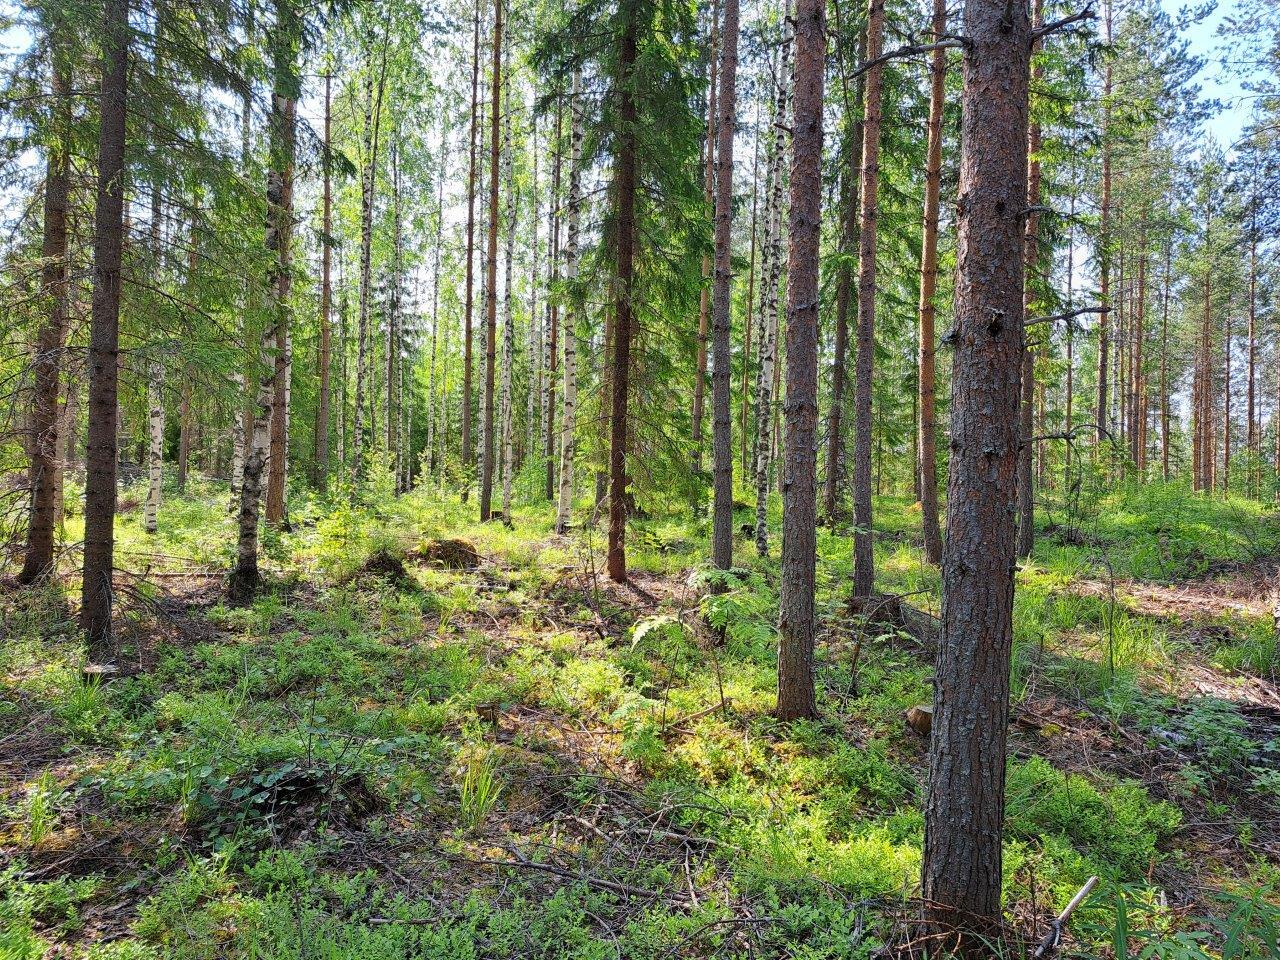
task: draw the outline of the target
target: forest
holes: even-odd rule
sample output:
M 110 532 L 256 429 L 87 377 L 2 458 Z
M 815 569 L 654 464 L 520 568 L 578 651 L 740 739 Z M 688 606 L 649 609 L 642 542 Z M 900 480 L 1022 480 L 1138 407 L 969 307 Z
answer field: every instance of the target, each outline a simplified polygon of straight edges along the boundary
M 457 0 L 0 0 L 0 960 L 680 960 L 985 960 L 1273 960 L 1280 955 L 1280 4 L 1267 0 Z

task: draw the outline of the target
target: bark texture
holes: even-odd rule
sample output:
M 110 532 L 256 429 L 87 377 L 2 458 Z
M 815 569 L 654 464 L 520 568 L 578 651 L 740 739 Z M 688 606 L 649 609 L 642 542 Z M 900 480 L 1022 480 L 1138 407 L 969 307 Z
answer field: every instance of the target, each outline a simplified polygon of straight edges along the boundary
M 817 358 L 823 130 L 822 110 L 825 61 L 825 0 L 800 0 L 796 3 L 793 138 L 792 148 L 786 343 L 785 448 L 782 468 L 783 526 L 780 577 L 779 658 L 777 716 L 784 721 L 817 716 L 813 671 L 815 625 L 817 384 Z
M 730 569 L 733 558 L 733 470 L 730 385 L 731 371 L 731 345 L 733 154 L 736 100 L 739 18 L 739 0 L 724 0 L 724 21 L 719 76 L 719 114 L 715 222 L 715 269 L 712 310 L 713 371 L 712 376 L 713 438 L 713 511 L 712 562 L 718 569 Z
M 994 933 L 1000 916 L 1001 864 L 1014 574 L 1014 527 L 1020 369 L 1023 340 L 1023 212 L 1025 207 L 1030 31 L 1026 7 L 998 0 L 966 0 L 963 31 L 969 41 L 964 66 L 957 245 L 956 324 L 947 533 L 943 559 L 942 629 L 937 657 L 923 874 L 927 921 L 942 935 L 959 934 L 959 948 L 971 957 L 990 953 L 979 937 Z
M 88 423 L 81 620 L 91 660 L 100 660 L 111 654 L 112 642 L 114 525 L 117 493 L 117 407 L 119 322 L 124 222 L 124 165 L 128 63 L 128 0 L 106 0 L 103 19 L 103 50 L 93 260 L 94 275 L 89 354 Z

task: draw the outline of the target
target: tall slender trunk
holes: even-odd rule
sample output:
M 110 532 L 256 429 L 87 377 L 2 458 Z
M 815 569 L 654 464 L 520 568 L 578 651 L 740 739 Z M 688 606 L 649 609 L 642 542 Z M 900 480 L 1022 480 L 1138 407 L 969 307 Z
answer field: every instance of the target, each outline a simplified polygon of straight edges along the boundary
M 477 161 L 479 96 L 481 0 L 475 0 L 473 39 L 469 141 L 464 317 L 463 372 L 461 422 L 461 456 L 464 479 L 461 499 L 465 502 L 469 497 L 472 459 L 472 426 L 473 388 L 472 384 L 475 233 L 475 209 L 477 181 Z
M 733 149 L 736 108 L 739 14 L 739 0 L 724 0 L 724 19 L 719 71 L 719 111 L 715 219 L 715 270 L 712 311 L 712 339 L 713 511 L 712 562 L 718 568 L 728 570 L 733 564 L 733 462 L 731 428 L 731 348 Z
M 705 386 L 708 362 L 707 348 L 712 272 L 712 256 L 704 252 L 702 260 L 702 286 L 700 295 L 694 384 L 693 389 L 691 443 L 693 449 L 692 463 L 695 474 L 702 470 L 703 425 L 705 417 Z M 704 159 L 704 198 L 709 211 L 714 212 L 715 198 L 717 105 L 718 93 L 717 65 L 719 40 L 720 0 L 712 0 L 708 58 L 708 101 Z
M 883 0 L 869 0 L 867 28 L 867 62 L 872 64 L 867 71 L 863 131 L 859 241 L 858 317 L 856 335 L 853 476 L 854 508 L 855 512 L 853 594 L 859 598 L 870 597 L 874 589 L 874 571 L 872 517 L 872 381 L 874 365 L 878 210 L 879 160 L 882 108 L 883 64 L 876 62 L 882 53 L 885 12 Z
M 538 312 L 540 198 L 538 176 L 538 138 L 536 109 L 531 111 L 531 136 L 530 151 L 532 155 L 530 268 L 529 277 L 530 303 L 527 343 L 527 368 L 525 452 L 520 461 L 532 460 L 538 451 L 534 441 L 542 439 L 543 339 Z
M 1108 388 L 1109 314 L 1105 311 L 1111 307 L 1110 280 L 1110 225 L 1112 182 L 1111 157 L 1111 120 L 1112 66 L 1109 57 L 1104 68 L 1103 92 L 1102 151 L 1102 190 L 1099 225 L 1097 237 L 1100 285 L 1099 294 L 1100 306 L 1105 310 L 1098 315 L 1098 349 L 1096 417 L 1098 446 L 1102 442 L 1108 423 Z M 1107 0 L 1105 12 L 1105 36 L 1108 46 L 1112 38 L 1112 4 Z
M 277 301 L 279 306 L 279 319 L 275 332 L 273 399 L 269 432 L 269 455 L 265 510 L 266 523 L 287 528 L 285 493 L 286 486 L 289 415 L 289 382 L 291 371 L 291 336 L 288 303 L 290 280 L 290 248 L 293 196 L 293 145 L 296 120 L 296 102 L 290 97 L 283 97 L 281 106 L 282 138 L 279 237 L 279 261 Z
M 1035 391 L 1035 354 L 1024 335 L 1022 345 L 1020 414 L 1017 471 L 1018 522 L 1016 540 L 1016 556 L 1021 559 L 1030 557 L 1034 548 L 1033 418 Z M 1041 167 L 1039 153 L 1041 146 L 1041 130 L 1038 122 L 1031 120 L 1027 128 L 1026 213 L 1022 245 L 1023 267 L 1023 317 L 1030 317 L 1037 298 L 1034 286 L 1039 259 L 1039 208 L 1041 200 Z M 1032 0 L 1032 29 L 1040 27 L 1043 19 L 1042 0 Z M 1037 62 L 1032 73 L 1032 81 L 1038 85 L 1043 76 L 1043 67 Z M 1031 48 L 1033 60 L 1039 52 L 1040 45 L 1037 41 Z
M 1147 239 L 1144 225 L 1141 236 L 1137 269 L 1137 283 L 1135 307 L 1132 312 L 1133 334 L 1133 350 L 1131 376 L 1133 381 L 1132 396 L 1130 448 L 1131 456 L 1140 477 L 1145 475 L 1146 464 L 1145 433 L 1146 412 L 1144 403 L 1145 389 L 1144 360 L 1145 316 L 1146 303 Z
M 573 498 L 575 443 L 575 422 L 577 398 L 577 351 L 576 312 L 573 306 L 573 287 L 577 278 L 577 270 L 581 193 L 581 163 L 583 128 L 578 100 L 580 92 L 580 72 L 574 72 L 569 104 L 570 116 L 570 150 L 568 204 L 566 229 L 565 276 L 570 292 L 563 309 L 563 391 L 562 422 L 560 432 L 560 465 L 556 525 L 556 532 L 564 535 L 569 525 Z
M 331 73 L 326 72 L 325 81 L 322 157 L 323 179 L 322 197 L 321 278 L 319 320 L 320 340 L 318 363 L 319 391 L 314 438 L 314 482 L 322 492 L 326 487 L 328 482 L 332 349 L 332 321 L 331 317 L 332 293 L 331 272 L 332 246 L 332 158 L 330 153 L 331 137 Z
M 796 3 L 793 137 L 791 166 L 786 344 L 787 370 L 786 380 L 782 550 L 781 554 L 777 717 L 783 721 L 816 717 L 817 711 L 813 674 L 815 623 L 816 523 L 817 361 L 820 233 L 822 189 L 823 118 L 822 114 L 826 35 L 824 0 L 800 0 Z
M 439 303 L 443 248 L 443 196 L 448 164 L 448 148 L 449 132 L 447 114 L 441 117 L 441 151 L 437 177 L 437 194 L 435 232 L 432 272 L 432 327 L 428 379 L 426 453 L 425 463 L 428 476 L 434 478 L 437 466 L 443 459 L 445 450 L 436 451 L 441 437 L 437 427 L 440 414 L 438 407 L 447 407 L 447 391 L 441 389 L 439 405 L 437 401 L 437 368 L 441 320 Z M 444 366 L 448 364 L 447 339 L 443 350 Z
M 775 85 L 772 119 L 773 142 L 766 177 L 765 247 L 762 259 L 762 287 L 760 299 L 760 361 L 757 375 L 755 461 L 756 517 L 754 536 L 758 554 L 764 558 L 768 553 L 767 513 L 777 378 L 777 351 L 779 328 L 779 287 L 782 267 L 781 228 L 783 197 L 783 167 L 786 145 L 786 114 L 790 80 L 789 66 L 792 41 L 789 27 L 784 19 L 783 36 Z
M 237 369 L 233 374 L 234 394 L 237 399 L 237 408 L 233 411 L 232 424 L 233 440 L 228 512 L 236 516 L 241 507 L 244 464 L 249 440 L 252 430 L 252 412 L 245 395 L 247 386 L 244 374 L 245 359 L 241 358 Z M 240 115 L 241 123 L 241 167 L 244 175 L 248 176 L 251 151 L 252 113 L 251 96 L 246 92 L 242 98 Z M 256 282 L 251 279 L 245 283 L 243 304 L 247 313 L 256 291 Z M 248 9 L 251 18 L 254 10 L 251 5 Z M 248 334 L 247 323 L 241 327 Z
M 974 958 L 992 953 L 984 937 L 998 935 L 1001 903 L 1003 825 L 1015 555 L 1014 526 L 1020 371 L 1023 342 L 1023 218 L 1026 196 L 1030 24 L 1026 7 L 1001 0 L 966 0 L 962 33 L 967 39 L 963 87 L 957 248 L 956 323 L 947 531 L 943 561 L 942 625 L 937 656 L 923 868 L 925 917 L 945 941 L 958 931 L 961 951 Z
M 399 389 L 400 369 L 400 355 L 403 339 L 400 328 L 403 275 L 403 239 L 399 148 L 400 130 L 398 122 L 390 146 L 390 161 L 392 186 L 392 260 L 389 299 L 387 307 L 385 357 L 385 392 L 386 414 L 385 437 L 386 456 L 396 479 L 396 491 L 401 494 L 405 490 L 399 481 L 403 460 L 399 425 L 402 413 Z
M 1224 494 L 1230 492 L 1230 475 L 1232 444 L 1231 404 L 1232 365 L 1232 340 L 1233 334 L 1232 311 L 1229 306 L 1224 313 L 1224 349 L 1223 372 L 1223 432 L 1222 487 Z
M 1161 467 L 1162 479 L 1167 482 L 1170 477 L 1170 445 L 1169 441 L 1170 419 L 1170 407 L 1168 387 L 1168 352 L 1169 308 L 1172 279 L 1171 265 L 1172 253 L 1172 234 L 1170 233 L 1165 242 L 1165 266 L 1163 280 L 1160 365 L 1159 377 L 1161 433 Z
M 501 62 L 504 0 L 494 0 L 494 16 L 490 134 L 489 200 L 487 257 L 485 369 L 482 430 L 480 512 L 480 521 L 489 521 L 492 510 L 492 491 L 494 476 L 494 419 L 495 349 L 497 318 L 497 276 L 499 209 L 499 166 L 502 66 Z
M 931 54 L 930 77 L 930 102 L 927 139 L 923 232 L 921 259 L 921 283 L 918 319 L 918 392 L 919 414 L 917 437 L 919 456 L 918 478 L 920 489 L 924 553 L 927 563 L 941 563 L 942 547 L 937 486 L 936 387 L 935 299 L 938 273 L 937 252 L 939 224 L 943 113 L 945 102 L 946 50 L 938 49 Z M 934 0 L 932 30 L 934 43 L 940 42 L 946 31 L 947 21 L 945 0 Z
M 90 660 L 98 660 L 112 653 L 112 581 L 117 483 L 117 400 L 122 247 L 124 236 L 124 166 L 129 30 L 129 0 L 106 0 L 103 18 L 103 51 L 93 259 L 94 278 L 89 353 L 88 434 L 87 440 L 81 625 L 88 643 Z
M 1074 320 L 1067 320 L 1065 333 L 1066 363 L 1065 405 L 1064 414 L 1064 429 L 1068 436 L 1064 450 L 1064 468 L 1069 480 L 1074 448 L 1074 342 L 1075 324 Z M 1077 198 L 1076 191 L 1073 186 L 1070 201 L 1068 223 L 1067 258 L 1067 277 L 1066 304 L 1068 311 L 1074 307 L 1074 253 L 1075 217 Z M 1076 165 L 1072 162 L 1072 172 L 1074 175 Z
M 190 368 L 184 368 L 183 382 L 180 389 L 179 412 L 179 432 L 178 455 L 175 474 L 178 492 L 185 492 L 189 471 L 189 462 L 192 445 L 192 393 L 191 372 Z
M 514 245 L 516 230 L 516 200 L 513 168 L 511 123 L 512 101 L 508 90 L 503 116 L 502 171 L 506 186 L 506 198 L 504 250 L 503 331 L 499 420 L 501 432 L 501 463 L 503 521 L 511 524 L 511 496 L 514 461 L 513 455 L 514 425 L 513 369 L 514 365 L 515 335 L 512 293 L 514 262 Z M 503 46 L 504 75 L 510 62 L 509 41 Z
M 356 384 L 352 444 L 352 477 L 363 476 L 366 404 L 370 388 L 371 290 L 372 241 L 379 131 L 386 67 L 386 41 L 384 37 L 380 75 L 375 83 L 372 49 L 366 52 L 364 123 L 362 132 L 363 162 L 361 173 L 361 241 L 359 303 L 357 338 Z
M 54 537 L 61 508 L 61 474 L 64 467 L 60 461 L 59 395 L 68 326 L 68 238 L 67 221 L 70 193 L 68 135 L 71 123 L 70 65 L 63 44 L 63 26 L 51 21 L 48 30 L 51 64 L 51 123 L 53 130 L 47 147 L 43 218 L 41 286 L 47 312 L 37 337 L 33 367 L 29 478 L 31 499 L 24 563 L 18 580 L 29 585 L 54 571 Z M 68 397 L 73 388 L 68 380 Z
M 752 205 L 747 299 L 744 314 L 744 338 L 741 385 L 741 402 L 739 423 L 740 451 L 741 458 L 740 465 L 743 476 L 748 476 L 750 444 L 748 426 L 750 406 L 750 372 L 751 366 L 757 255 L 760 141 L 760 99 L 756 98 L 755 134 L 753 144 L 753 162 L 751 179 Z
M 851 153 L 840 169 L 841 200 L 840 249 L 843 256 L 836 279 L 835 332 L 832 365 L 831 399 L 827 419 L 827 458 L 823 512 L 828 522 L 834 526 L 836 522 L 844 456 L 843 418 L 847 375 L 846 364 L 849 310 L 853 295 L 852 247 L 858 226 L 863 128 L 861 113 L 846 117 L 846 149 Z M 851 109 L 845 89 L 845 106 L 848 114 L 861 109 L 865 94 L 865 74 L 859 74 L 857 85 L 857 107 Z M 858 61 L 866 57 L 866 30 L 859 32 Z
M 1256 376 L 1257 342 L 1256 324 L 1257 312 L 1257 245 L 1256 200 L 1254 201 L 1250 237 L 1250 248 L 1247 344 L 1247 382 L 1246 405 L 1247 427 L 1247 450 L 1249 454 L 1249 483 L 1245 491 L 1251 495 L 1254 491 L 1254 480 L 1257 475 L 1258 437 L 1259 431 L 1255 420 L 1256 412 Z
M 557 98 L 551 202 L 549 203 L 548 226 L 550 249 L 545 310 L 543 346 L 544 350 L 544 374 L 541 419 L 544 431 L 542 440 L 545 462 L 545 498 L 550 502 L 555 495 L 555 451 L 556 377 L 558 364 L 559 330 L 558 306 L 556 293 L 559 283 L 559 264 L 560 248 L 563 96 Z
M 158 515 L 161 499 L 161 489 L 163 470 L 163 444 L 165 420 L 162 394 L 164 374 L 162 363 L 153 361 L 148 364 L 146 393 L 148 402 L 148 447 L 147 451 L 148 489 L 144 505 L 144 531 L 153 534 L 158 531 Z
M 609 471 L 609 523 L 606 565 L 608 576 L 616 582 L 626 581 L 625 534 L 627 507 L 626 475 L 630 357 L 633 318 L 635 220 L 638 110 L 634 85 L 638 53 L 638 14 L 635 0 L 623 0 L 624 26 L 619 49 L 617 98 L 620 131 L 614 178 L 614 193 L 616 208 L 616 279 L 611 388 Z
M 260 585 L 258 562 L 258 525 L 268 454 L 281 374 L 277 362 L 282 342 L 287 350 L 286 334 L 289 318 L 290 196 L 294 143 L 294 102 L 284 91 L 296 90 L 296 13 L 289 0 L 277 0 L 273 43 L 273 88 L 269 129 L 269 159 L 267 175 L 267 220 L 264 243 L 270 259 L 266 287 L 268 323 L 262 333 L 257 396 L 251 441 L 247 442 L 238 515 L 237 559 L 227 586 L 232 603 L 248 603 Z

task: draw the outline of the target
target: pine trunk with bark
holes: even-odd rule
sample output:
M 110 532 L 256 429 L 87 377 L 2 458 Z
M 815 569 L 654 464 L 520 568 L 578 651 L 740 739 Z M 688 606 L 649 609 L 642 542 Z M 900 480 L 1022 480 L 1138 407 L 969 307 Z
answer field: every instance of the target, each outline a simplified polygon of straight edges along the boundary
M 708 352 L 707 348 L 712 280 L 712 256 L 704 253 L 702 259 L 702 286 L 700 294 L 694 383 L 693 387 L 691 441 L 693 470 L 696 475 L 702 471 L 703 425 L 705 418 L 705 388 L 708 364 Z M 704 156 L 704 197 L 708 210 L 715 214 L 716 143 L 718 84 L 717 67 L 719 42 L 720 1 L 713 0 L 708 52 L 708 90 L 707 117 Z
M 574 481 L 574 461 L 576 453 L 575 424 L 577 397 L 577 353 L 576 312 L 572 307 L 572 288 L 563 309 L 563 391 L 562 420 L 560 430 L 560 464 L 555 532 L 562 535 L 567 532 L 571 517 Z M 580 73 L 574 72 L 569 106 L 570 114 L 570 150 L 566 232 L 565 265 L 566 283 L 571 289 L 577 278 L 581 191 L 581 164 L 583 128 L 578 100 L 580 89 Z
M 1018 451 L 1017 476 L 1018 520 L 1016 547 L 1017 558 L 1029 558 L 1034 548 L 1033 415 L 1035 392 L 1035 354 L 1024 335 L 1021 369 L 1020 436 Z M 1041 166 L 1038 154 L 1041 146 L 1041 130 L 1038 122 L 1030 121 L 1027 135 L 1026 204 L 1027 211 L 1023 235 L 1023 317 L 1030 317 L 1036 300 L 1034 282 L 1039 256 L 1039 208 L 1041 200 Z M 1042 0 L 1032 0 L 1032 29 L 1038 28 L 1042 22 Z M 1044 71 L 1038 64 L 1034 72 L 1034 79 L 1038 83 Z M 1032 46 L 1032 58 L 1039 52 L 1039 43 Z
M 972 958 L 991 953 L 982 937 L 998 934 L 1001 908 L 1002 848 L 1015 557 L 1014 526 L 1020 373 L 1023 344 L 1023 248 L 1026 193 L 1030 25 L 1026 7 L 998 0 L 966 0 L 963 33 L 967 40 L 963 87 L 957 247 L 956 322 L 947 534 L 943 559 L 942 628 L 938 643 L 923 868 L 924 913 L 934 932 Z
M 511 524 L 511 511 L 512 475 L 514 471 L 514 415 L 513 378 L 515 339 L 515 327 L 513 297 L 514 247 L 516 228 L 516 199 L 513 168 L 511 120 L 511 99 L 508 93 L 503 114 L 502 170 L 506 186 L 506 207 L 505 211 L 503 317 L 501 371 L 499 411 L 501 454 L 500 468 L 502 483 L 503 523 Z M 509 42 L 504 52 L 504 74 L 509 66 Z
M 817 362 L 820 234 L 822 189 L 823 105 L 826 36 L 825 0 L 797 0 L 795 18 L 795 54 L 790 199 L 786 346 L 785 445 L 782 469 L 783 527 L 781 554 L 777 717 L 784 721 L 813 718 L 817 715 L 813 670 L 815 628 L 817 389 Z
M 164 371 L 160 361 L 153 361 L 148 366 L 147 390 L 148 410 L 148 445 L 147 454 L 148 488 L 144 506 L 144 532 L 151 534 L 158 532 L 158 516 L 161 500 L 161 487 L 163 475 L 163 445 L 165 418 L 162 397 Z

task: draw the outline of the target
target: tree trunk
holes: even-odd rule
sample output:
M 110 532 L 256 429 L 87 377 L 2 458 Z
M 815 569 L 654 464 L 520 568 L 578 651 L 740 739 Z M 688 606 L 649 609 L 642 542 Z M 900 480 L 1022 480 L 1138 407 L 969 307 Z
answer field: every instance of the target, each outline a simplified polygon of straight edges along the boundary
M 1170 409 L 1168 387 L 1168 332 L 1170 295 L 1172 280 L 1171 268 L 1172 248 L 1172 235 L 1166 238 L 1161 331 L 1160 378 L 1161 464 L 1162 479 L 1166 482 L 1170 479 L 1169 452 Z
M 461 456 L 464 479 L 461 498 L 465 503 L 469 496 L 472 459 L 472 429 L 473 388 L 472 384 L 475 232 L 475 208 L 477 180 L 477 161 L 480 53 L 480 0 L 476 0 L 474 16 L 470 119 L 465 280 L 462 409 L 461 414 Z
M 633 305 L 637 139 L 638 111 L 634 86 L 638 51 L 638 17 L 634 0 L 624 0 L 622 13 L 625 21 L 620 44 L 618 67 L 619 79 L 615 93 L 618 103 L 620 133 L 614 178 L 616 238 L 616 280 L 611 387 L 609 470 L 609 523 L 606 565 L 608 576 L 616 582 L 626 581 L 625 532 L 627 508 L 626 473 L 629 385 Z
M 279 527 L 287 527 L 285 496 L 287 465 L 289 410 L 289 380 L 291 372 L 291 337 L 288 301 L 291 278 L 290 269 L 290 247 L 293 199 L 293 162 L 296 119 L 296 102 L 290 97 L 284 97 L 281 107 L 282 136 L 279 238 L 279 260 L 277 301 L 280 312 L 280 321 L 276 326 L 275 337 L 273 399 L 269 432 L 269 450 L 265 513 L 267 523 Z
M 876 63 L 882 52 L 884 24 L 884 0 L 869 0 L 866 61 L 871 64 L 867 71 L 863 131 L 859 244 L 858 318 L 856 334 L 853 475 L 854 507 L 855 512 L 853 594 L 860 598 L 870 597 L 874 589 L 874 568 L 872 522 L 872 386 L 875 340 L 876 249 L 878 209 L 879 160 L 882 106 L 883 64 Z
M 712 264 L 710 255 L 704 253 L 702 260 L 702 286 L 700 296 L 694 385 L 693 389 L 691 438 L 693 471 L 697 474 L 702 470 L 703 424 L 705 419 L 704 400 L 708 361 L 707 343 L 710 305 Z M 709 210 L 714 211 L 715 199 L 717 103 L 718 95 L 717 61 L 718 57 L 720 5 L 719 0 L 712 1 L 708 59 L 708 102 L 704 160 L 704 199 Z
M 515 335 L 512 290 L 516 225 L 516 200 L 514 179 L 511 122 L 512 102 L 508 91 L 503 117 L 502 170 L 506 186 L 506 198 L 504 252 L 503 329 L 499 418 L 501 433 L 501 463 L 503 522 L 511 524 L 511 495 L 514 466 L 513 448 L 514 434 L 513 370 L 514 364 Z M 510 64 L 508 39 L 503 52 L 505 74 Z
M 785 721 L 817 716 L 813 671 L 815 629 L 817 361 L 823 134 L 823 88 L 825 65 L 825 0 L 797 0 L 795 22 L 795 62 L 786 341 L 787 374 L 786 381 L 782 551 L 781 555 L 777 717 Z
M 390 158 L 392 188 L 392 262 L 389 297 L 387 308 L 385 355 L 385 394 L 386 412 L 385 441 L 386 455 L 393 474 L 397 493 L 405 492 L 400 480 L 403 464 L 403 455 L 399 427 L 402 414 L 399 387 L 400 375 L 400 355 L 402 344 L 400 308 L 402 297 L 403 273 L 403 244 L 399 150 L 400 128 L 397 122 L 390 148 Z
M 544 432 L 542 439 L 545 462 L 545 498 L 550 502 L 555 495 L 555 451 L 556 377 L 558 365 L 558 338 L 559 320 L 556 290 L 559 284 L 559 274 L 561 203 L 563 97 L 557 97 L 553 177 L 548 227 L 550 250 L 545 310 L 543 346 L 544 350 L 544 373 L 541 418 Z
M 781 228 L 786 115 L 790 79 L 789 68 L 792 40 L 788 25 L 784 22 L 772 116 L 773 142 L 766 175 L 765 247 L 762 258 L 762 288 L 760 298 L 760 360 L 757 374 L 755 459 L 756 517 L 754 536 L 758 554 L 765 558 L 768 553 L 767 514 L 774 414 L 779 322 L 779 287 L 782 267 Z
M 499 166 L 502 66 L 501 62 L 503 21 L 502 0 L 494 0 L 494 19 L 490 129 L 489 204 L 487 250 L 485 371 L 482 430 L 480 511 L 480 521 L 485 522 L 491 518 L 494 471 L 494 399 L 497 320 L 497 269 L 499 213 Z
M 164 411 L 162 394 L 163 386 L 163 367 L 159 361 L 153 361 L 148 366 L 147 392 L 148 406 L 148 450 L 147 455 L 148 477 L 148 490 L 144 506 L 144 531 L 154 535 L 158 530 L 158 512 L 160 507 L 163 466 Z
M 332 293 L 331 275 L 332 243 L 332 159 L 330 151 L 331 139 L 331 73 L 326 72 L 325 79 L 322 160 L 323 176 L 321 253 L 322 257 L 319 322 L 320 342 L 318 362 L 319 392 L 314 439 L 314 478 L 317 488 L 324 492 L 328 481 L 332 350 L 332 328 L 331 315 Z
M 1030 558 L 1034 548 L 1033 417 L 1035 393 L 1035 355 L 1024 335 L 1022 348 L 1020 420 L 1017 471 L 1018 520 L 1016 546 L 1016 554 L 1019 559 Z M 1031 316 L 1036 299 L 1034 284 L 1039 258 L 1039 209 L 1041 198 L 1041 167 L 1039 153 L 1041 146 L 1041 131 L 1039 123 L 1032 120 L 1027 126 L 1026 213 L 1022 244 L 1023 267 L 1023 318 Z M 1043 23 L 1042 0 L 1032 0 L 1032 28 L 1037 28 Z M 1037 84 L 1043 75 L 1043 68 L 1037 63 L 1032 74 Z M 1032 45 L 1032 58 L 1040 51 L 1039 42 Z
M 570 102 L 570 157 L 565 259 L 565 277 L 571 293 L 563 308 L 563 391 L 562 422 L 560 432 L 560 465 L 556 525 L 556 532 L 563 535 L 568 530 L 572 506 L 576 448 L 574 427 L 577 399 L 577 355 L 576 312 L 573 307 L 573 287 L 577 278 L 577 267 L 581 195 L 581 162 L 583 130 L 578 99 L 580 92 L 580 73 L 574 72 Z
M 274 90 L 271 99 L 269 162 L 267 176 L 267 218 L 265 245 L 270 261 L 266 286 L 269 322 L 262 334 L 257 396 L 252 435 L 245 454 L 238 519 L 237 559 L 227 589 L 232 603 L 248 603 L 259 588 L 258 547 L 258 523 L 263 490 L 263 479 L 275 417 L 275 409 L 283 372 L 277 366 L 282 342 L 286 351 L 289 310 L 290 272 L 291 188 L 294 142 L 295 102 L 283 92 L 296 90 L 296 12 L 286 0 L 277 1 L 277 18 L 273 46 Z
M 862 117 L 858 115 L 844 118 L 847 125 L 847 151 L 857 150 L 857 167 L 849 155 L 840 170 L 841 200 L 840 250 L 843 255 L 836 278 L 835 331 L 832 367 L 832 390 L 827 422 L 827 461 L 823 513 L 833 528 L 837 519 L 839 492 L 844 456 L 843 416 L 847 375 L 846 364 L 849 307 L 853 298 L 852 247 L 858 226 L 863 128 Z M 861 107 L 865 98 L 865 74 L 859 74 L 855 102 Z M 859 32 L 858 61 L 866 59 L 866 30 Z M 853 114 L 854 110 L 849 106 L 847 88 L 845 94 L 846 113 Z
M 1102 441 L 1109 423 L 1108 412 L 1108 389 L 1109 315 L 1106 309 L 1111 307 L 1110 282 L 1110 222 L 1112 185 L 1110 125 L 1112 85 L 1112 67 L 1109 57 L 1104 68 L 1103 97 L 1103 116 L 1101 136 L 1102 168 L 1102 192 L 1099 224 L 1097 237 L 1100 285 L 1099 294 L 1100 305 L 1105 311 L 1098 314 L 1098 352 L 1096 417 L 1098 446 Z M 1105 42 L 1110 45 L 1112 38 L 1112 4 L 1107 0 L 1105 15 Z
M 945 104 L 946 49 L 936 49 L 931 56 L 931 83 L 926 155 L 926 168 L 918 336 L 918 391 L 919 415 L 917 439 L 919 454 L 918 473 L 925 559 L 932 564 L 941 563 L 942 551 L 937 484 L 935 299 L 938 273 L 937 252 L 939 224 L 943 112 Z M 934 42 L 941 42 L 947 23 L 945 0 L 934 0 L 932 29 Z
M 353 479 L 362 476 L 364 471 L 364 439 L 366 406 L 370 375 L 370 347 L 372 236 L 381 107 L 386 70 L 386 42 L 384 37 L 380 75 L 375 87 L 372 51 L 367 51 L 366 60 L 364 123 L 362 134 L 363 164 L 361 175 L 361 247 L 355 402 L 351 468 Z
M 730 569 L 733 558 L 733 462 L 731 428 L 731 350 L 733 143 L 735 129 L 739 18 L 739 0 L 724 0 L 724 21 L 719 74 L 719 127 L 718 132 L 715 222 L 715 272 L 712 311 L 713 369 L 712 375 L 713 437 L 713 511 L 712 562 L 719 569 Z
M 1001 902 L 1001 868 L 1014 578 L 1014 527 L 1020 369 L 1023 341 L 1023 213 L 1026 203 L 1027 145 L 1030 27 L 1026 7 L 1001 0 L 966 0 L 963 33 L 967 40 L 963 88 L 957 248 L 956 325 L 947 531 L 943 561 L 942 631 L 937 654 L 923 874 L 926 919 L 944 940 L 958 932 L 961 950 L 973 958 L 992 952 L 982 938 L 998 933 Z
M 70 193 L 68 135 L 71 122 L 70 66 L 62 41 L 62 25 L 55 22 L 48 27 L 51 64 L 52 134 L 47 149 L 43 217 L 41 286 L 47 314 L 37 337 L 33 369 L 33 397 L 30 418 L 30 469 L 31 503 L 24 563 L 18 579 L 23 585 L 36 582 L 54 571 L 54 535 L 61 509 L 62 465 L 60 461 L 59 396 L 68 326 L 68 265 L 67 220 Z
M 112 627 L 114 528 L 117 492 L 117 419 L 118 347 L 122 251 L 124 235 L 124 166 L 129 29 L 129 0 L 106 0 L 103 22 L 103 51 L 93 259 L 94 280 L 89 351 L 88 436 L 87 445 L 81 621 L 91 662 L 111 654 L 113 639 Z

